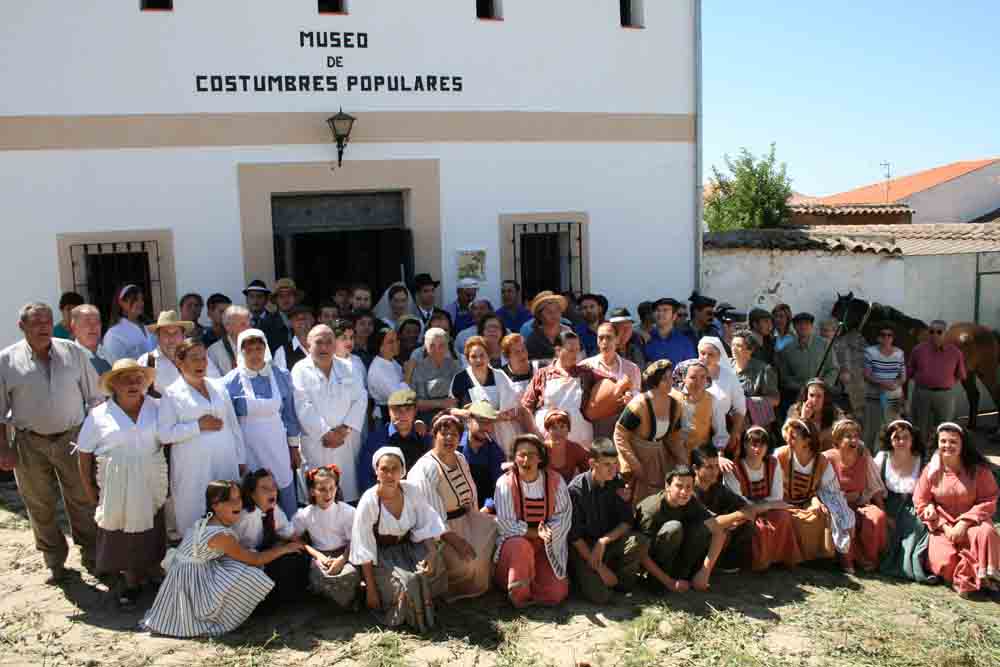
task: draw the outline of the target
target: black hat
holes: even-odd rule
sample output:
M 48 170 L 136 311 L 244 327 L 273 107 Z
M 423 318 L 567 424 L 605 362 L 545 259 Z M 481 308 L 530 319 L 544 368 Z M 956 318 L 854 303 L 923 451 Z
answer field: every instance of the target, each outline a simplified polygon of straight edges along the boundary
M 435 289 L 440 286 L 440 281 L 436 281 L 427 273 L 419 273 L 414 278 L 414 290 L 420 290 L 423 286 L 432 285 Z
M 696 309 L 708 306 L 715 307 L 717 302 L 714 298 L 701 295 L 697 290 L 692 292 L 689 300 L 691 307 Z
M 263 281 L 258 279 L 251 281 L 243 291 L 242 293 L 246 296 L 250 292 L 256 292 L 270 295 L 271 291 Z
M 744 322 L 748 319 L 745 313 L 739 312 L 731 308 L 728 308 L 717 313 L 719 318 L 723 323 Z
M 815 319 L 812 313 L 806 312 L 798 312 L 792 319 L 792 323 L 805 322 L 813 323 Z
M 670 297 L 665 297 L 655 300 L 652 305 L 654 310 L 660 306 L 665 305 L 669 306 L 676 311 L 682 304 L 678 301 Z
M 315 316 L 314 310 L 308 306 L 303 304 L 295 304 L 290 310 L 287 314 L 290 319 L 300 314 L 309 314 Z
M 635 323 L 631 315 L 631 314 L 627 308 L 619 308 L 610 312 L 608 316 L 608 321 L 612 323 L 629 322 Z
M 749 314 L 749 320 L 750 324 L 754 324 L 759 321 L 767 319 L 769 320 L 773 320 L 772 314 L 767 310 L 759 308 L 753 308 Z
M 582 295 L 576 300 L 577 304 L 581 303 L 585 300 L 592 300 L 597 302 L 601 308 L 602 313 L 607 313 L 609 306 L 609 302 L 607 298 L 599 294 L 587 293 Z

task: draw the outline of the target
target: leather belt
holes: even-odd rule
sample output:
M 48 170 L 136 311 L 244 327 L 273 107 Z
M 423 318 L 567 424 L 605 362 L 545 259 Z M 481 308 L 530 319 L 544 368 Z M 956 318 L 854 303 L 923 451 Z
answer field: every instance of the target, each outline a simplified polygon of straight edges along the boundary
M 60 433 L 48 434 L 44 434 L 28 429 L 20 429 L 20 431 L 32 436 L 47 440 L 51 442 L 55 442 L 63 438 L 78 427 L 74 427 Z
M 456 519 L 466 515 L 468 512 L 468 508 L 464 506 L 455 510 L 447 512 L 446 516 L 448 520 Z

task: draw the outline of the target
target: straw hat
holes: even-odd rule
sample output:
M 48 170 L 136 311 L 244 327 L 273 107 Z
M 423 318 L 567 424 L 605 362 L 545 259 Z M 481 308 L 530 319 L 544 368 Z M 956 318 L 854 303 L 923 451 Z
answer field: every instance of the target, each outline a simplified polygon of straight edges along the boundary
M 177 312 L 172 309 L 167 311 L 163 311 L 159 314 L 157 322 L 146 327 L 148 331 L 155 334 L 160 328 L 174 326 L 182 328 L 185 333 L 190 333 L 194 328 L 194 323 L 190 321 L 180 320 Z
M 286 277 L 276 281 L 270 297 L 271 301 L 275 302 L 280 291 L 287 290 L 293 290 L 296 294 L 296 300 L 302 302 L 305 297 L 305 291 L 298 289 L 294 280 Z
M 567 300 L 562 296 L 549 291 L 543 291 L 538 293 L 531 303 L 531 312 L 536 316 L 541 308 L 548 303 L 553 302 L 558 303 L 563 313 L 567 308 Z
M 112 386 L 114 380 L 124 374 L 137 371 L 142 373 L 145 377 L 147 386 L 152 385 L 155 380 L 156 372 L 155 368 L 152 368 L 141 365 L 135 360 L 130 358 L 123 358 L 115 362 L 111 370 L 104 373 L 100 378 L 99 386 L 102 392 L 108 395 L 113 395 Z

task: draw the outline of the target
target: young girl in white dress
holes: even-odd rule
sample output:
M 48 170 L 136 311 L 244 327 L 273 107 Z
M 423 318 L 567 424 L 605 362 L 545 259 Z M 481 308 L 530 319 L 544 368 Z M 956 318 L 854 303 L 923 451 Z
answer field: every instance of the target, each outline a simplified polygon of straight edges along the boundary
M 241 546 L 231 527 L 240 519 L 243 505 L 239 487 L 235 481 L 217 480 L 209 483 L 205 493 L 205 502 L 209 510 L 205 517 L 198 520 L 177 549 L 171 550 L 163 561 L 167 574 L 154 603 L 141 625 L 157 634 L 178 637 L 217 636 L 230 632 L 240 626 L 274 587 L 274 583 L 260 568 L 285 555 L 302 551 L 301 543 L 289 542 L 261 552 L 250 551 Z
M 331 599 L 341 608 L 353 608 L 357 602 L 361 578 L 360 571 L 349 562 L 350 542 L 355 509 L 338 498 L 340 471 L 336 465 L 332 464 L 311 470 L 305 475 L 311 504 L 298 510 L 292 520 L 295 537 L 306 542 L 305 551 L 311 558 L 309 566 L 309 587 L 315 593 Z

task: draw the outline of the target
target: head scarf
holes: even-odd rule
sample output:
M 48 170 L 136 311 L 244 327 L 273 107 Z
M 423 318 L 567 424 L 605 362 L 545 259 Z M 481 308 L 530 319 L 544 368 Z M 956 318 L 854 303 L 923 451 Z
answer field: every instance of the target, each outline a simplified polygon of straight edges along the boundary
M 265 376 L 269 376 L 271 367 L 272 357 L 265 334 L 261 330 L 252 328 L 243 331 L 238 335 L 236 348 L 237 356 L 237 367 L 241 373 L 252 377 L 258 375 Z M 254 371 L 247 368 L 245 359 L 242 348 L 245 341 L 252 338 L 259 339 L 265 344 L 265 363 L 263 368 L 259 371 Z
M 376 451 L 373 456 L 372 461 L 373 470 L 377 470 L 377 466 L 378 462 L 383 456 L 390 455 L 394 456 L 400 460 L 404 476 L 406 472 L 406 465 L 404 456 L 402 451 L 399 447 L 383 446 Z
M 731 369 L 731 362 L 722 342 L 718 337 L 712 336 L 704 336 L 698 341 L 697 346 L 699 347 L 704 344 L 712 345 L 719 352 L 720 356 L 719 364 L 720 374 L 726 372 L 727 369 Z
M 407 307 L 402 315 L 413 315 L 415 306 L 413 298 L 409 290 L 403 282 L 397 281 L 389 286 L 383 293 L 373 310 L 376 317 L 384 321 L 394 329 L 399 318 L 393 316 L 390 300 L 390 292 L 395 291 L 397 287 L 401 287 L 406 294 L 408 299 Z

